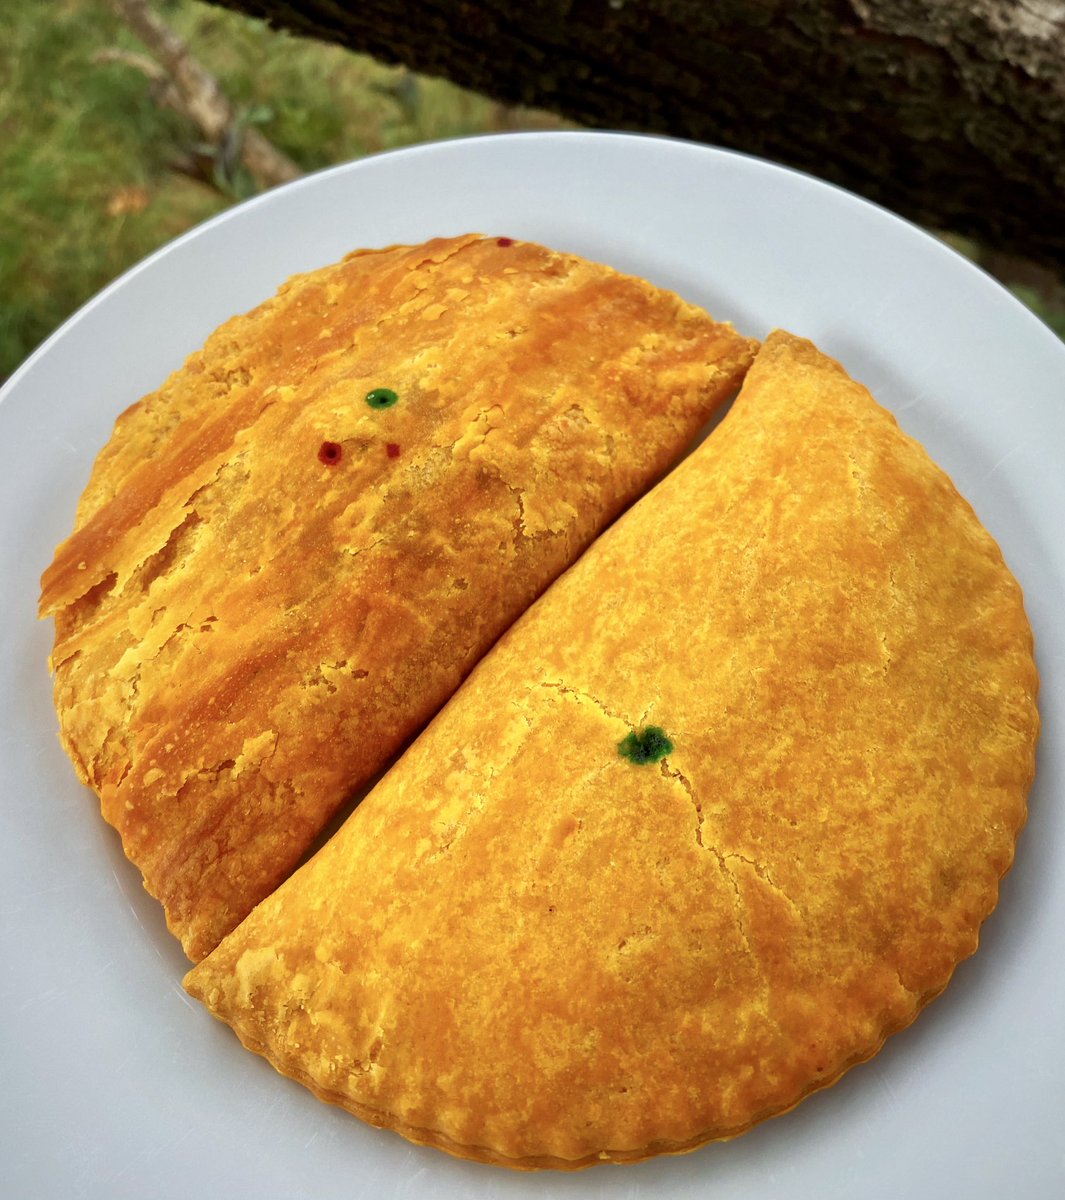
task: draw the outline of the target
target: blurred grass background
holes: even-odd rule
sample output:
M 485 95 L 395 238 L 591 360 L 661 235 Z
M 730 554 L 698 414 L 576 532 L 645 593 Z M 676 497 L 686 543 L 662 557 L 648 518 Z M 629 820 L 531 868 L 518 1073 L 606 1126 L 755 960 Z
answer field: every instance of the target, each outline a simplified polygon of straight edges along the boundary
M 101 53 L 115 48 L 139 55 L 145 52 L 106 0 L 6 0 L 0 61 L 0 381 L 87 299 L 151 251 L 255 191 L 243 172 L 229 178 L 204 160 L 199 130 L 175 113 L 159 107 L 145 74 L 124 62 L 98 62 Z M 216 77 L 244 120 L 253 123 L 306 172 L 402 145 L 475 133 L 524 128 L 558 128 L 564 123 L 544 113 L 510 109 L 441 81 L 419 77 L 329 45 L 293 38 L 255 21 L 190 0 L 162 0 L 154 9 L 189 45 L 191 52 Z
M 74 310 L 118 275 L 158 247 L 255 191 L 243 172 L 222 171 L 191 122 L 158 104 L 147 76 L 126 61 L 103 61 L 111 50 L 143 55 L 143 50 L 107 0 L 5 0 L 5 31 L 0 51 L 0 382 Z M 475 133 L 524 128 L 560 128 L 565 123 L 547 113 L 510 109 L 441 81 L 418 76 L 332 46 L 290 37 L 253 20 L 190 0 L 157 0 L 155 10 L 188 44 L 193 55 L 217 78 L 245 124 L 253 124 L 306 172 L 397 146 Z M 1065 301 L 1021 285 L 1016 293 L 1065 338 Z M 953 238 L 955 247 L 975 255 L 975 248 Z

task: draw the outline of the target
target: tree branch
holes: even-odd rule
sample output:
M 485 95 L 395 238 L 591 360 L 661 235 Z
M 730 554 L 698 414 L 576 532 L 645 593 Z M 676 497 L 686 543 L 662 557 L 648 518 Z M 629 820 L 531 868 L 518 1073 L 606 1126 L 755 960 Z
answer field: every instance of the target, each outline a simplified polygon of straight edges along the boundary
M 298 178 L 302 173 L 298 165 L 276 147 L 258 130 L 242 126 L 238 114 L 215 78 L 196 61 L 185 42 L 158 17 L 144 0 L 113 0 L 114 6 L 131 30 L 153 55 L 154 59 L 117 50 L 107 51 L 97 57 L 132 65 L 146 74 L 155 87 L 160 100 L 192 120 L 221 155 L 233 157 L 240 161 L 260 188 L 266 188 Z

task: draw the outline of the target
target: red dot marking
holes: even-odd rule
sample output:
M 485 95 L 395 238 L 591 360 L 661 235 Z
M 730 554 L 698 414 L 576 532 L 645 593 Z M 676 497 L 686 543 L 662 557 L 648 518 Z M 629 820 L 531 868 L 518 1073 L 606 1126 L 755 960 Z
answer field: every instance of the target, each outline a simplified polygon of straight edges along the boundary
M 513 239 L 506 237 L 501 237 L 497 239 L 497 245 L 500 247 L 508 247 L 514 245 Z
M 387 443 L 386 448 L 387 454 L 389 458 L 397 458 L 400 454 L 401 448 L 399 444 L 395 443 Z
M 341 444 L 329 441 L 322 443 L 318 451 L 318 458 L 323 464 L 330 465 L 335 465 L 340 462 L 343 454 L 343 448 Z

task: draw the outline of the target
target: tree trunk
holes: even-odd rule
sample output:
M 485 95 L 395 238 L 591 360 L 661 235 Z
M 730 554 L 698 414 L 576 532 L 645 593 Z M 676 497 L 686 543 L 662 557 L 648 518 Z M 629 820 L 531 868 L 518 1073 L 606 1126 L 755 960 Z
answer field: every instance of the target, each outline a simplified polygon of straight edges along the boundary
M 214 0 L 294 32 L 334 42 L 430 74 L 438 74 L 509 104 L 545 107 L 588 126 L 666 133 L 746 151 L 817 174 L 928 226 L 967 235 L 1003 254 L 1017 254 L 1060 270 L 1065 269 L 1065 0 L 718 0 L 460 0 L 365 0 L 349 7 L 328 0 Z

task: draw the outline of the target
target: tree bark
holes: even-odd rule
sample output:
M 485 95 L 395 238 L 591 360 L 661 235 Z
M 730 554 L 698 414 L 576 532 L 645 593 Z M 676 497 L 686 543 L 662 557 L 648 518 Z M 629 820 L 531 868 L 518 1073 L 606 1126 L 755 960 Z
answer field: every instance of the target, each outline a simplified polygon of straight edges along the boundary
M 503 102 L 547 108 L 588 126 L 664 133 L 734 148 L 802 169 L 853 190 L 924 225 L 971 236 L 1000 253 L 1018 255 L 1065 270 L 1065 0 L 658 0 L 406 0 L 365 0 L 349 7 L 330 0 L 214 0 L 299 34 L 319 38 L 430 74 L 442 75 Z

